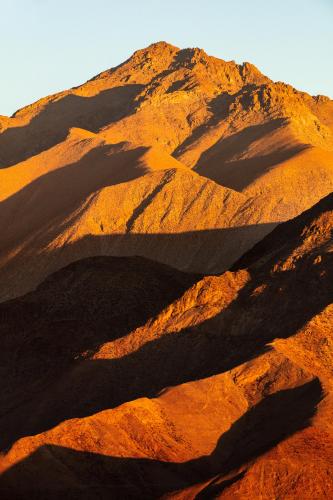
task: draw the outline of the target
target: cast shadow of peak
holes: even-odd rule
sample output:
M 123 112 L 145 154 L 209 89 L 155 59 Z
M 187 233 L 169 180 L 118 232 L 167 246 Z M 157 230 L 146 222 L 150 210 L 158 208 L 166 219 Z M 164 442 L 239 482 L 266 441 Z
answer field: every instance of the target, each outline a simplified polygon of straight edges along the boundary
M 93 96 L 83 96 L 75 94 L 69 94 L 60 99 L 52 101 L 25 125 L 6 129 L 0 136 L 0 147 L 2 163 L 1 167 L 8 167 L 50 148 L 66 138 L 70 128 L 75 127 L 86 129 L 92 132 L 98 132 L 101 128 L 114 122 L 134 112 L 136 105 L 135 99 L 145 86 L 138 84 L 128 84 L 101 91 Z
M 47 498 L 57 498 L 62 492 L 71 493 L 70 498 L 111 498 L 128 498 L 132 499 L 155 498 L 196 485 L 200 491 L 195 498 L 202 499 L 213 498 L 246 474 L 246 469 L 250 463 L 290 436 L 307 427 L 316 413 L 316 409 L 323 396 L 321 385 L 317 378 L 296 388 L 279 391 L 267 397 L 251 408 L 222 435 L 211 455 L 200 457 L 181 464 L 150 459 L 114 457 L 88 452 L 82 452 L 55 445 L 44 445 L 32 454 L 6 471 L 0 479 L 0 490 L 5 500 L 7 494 L 13 495 L 7 498 L 21 498 L 14 495 L 28 495 L 32 498 L 40 498 L 47 493 Z M 202 488 L 201 483 L 209 483 Z
M 146 196 L 135 209 L 133 216 L 127 221 L 126 228 L 129 232 L 124 233 L 108 234 L 108 221 L 103 222 L 103 229 L 106 234 L 85 236 L 61 250 L 71 261 L 71 257 L 80 254 L 80 249 L 87 252 L 87 256 L 104 254 L 109 252 L 118 255 L 139 255 L 161 263 L 167 263 L 174 268 L 189 272 L 209 275 L 222 273 L 258 241 L 268 234 L 278 225 L 274 222 L 240 226 L 187 231 L 176 233 L 145 233 L 131 232 L 133 227 L 133 219 L 143 211 L 150 200 Z
M 245 151 L 254 143 L 275 132 L 289 124 L 287 120 L 281 118 L 262 124 L 249 126 L 230 136 L 219 140 L 212 146 L 202 153 L 194 169 L 198 173 L 222 185 L 238 191 L 242 191 L 258 177 L 269 171 L 272 167 L 289 159 L 311 146 L 305 144 L 283 145 L 268 153 L 259 153 L 253 157 L 247 158 L 233 159 L 234 156 L 238 157 L 240 153 Z

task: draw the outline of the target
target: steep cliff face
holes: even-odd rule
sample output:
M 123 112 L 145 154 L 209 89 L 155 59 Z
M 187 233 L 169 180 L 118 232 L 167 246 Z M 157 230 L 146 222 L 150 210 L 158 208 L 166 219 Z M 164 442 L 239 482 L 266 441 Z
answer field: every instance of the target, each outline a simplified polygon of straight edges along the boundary
M 92 258 L 72 264 L 50 277 L 34 292 L 1 305 L 3 347 L 1 356 L 3 413 L 0 422 L 4 453 L 1 459 L 1 494 L 46 496 L 53 498 L 66 494 L 75 498 L 224 498 L 252 498 L 254 490 L 259 498 L 327 498 L 333 495 L 332 468 L 333 444 L 332 399 L 333 196 L 330 195 L 296 218 L 280 225 L 234 265 L 233 269 L 218 276 L 191 276 L 143 259 Z

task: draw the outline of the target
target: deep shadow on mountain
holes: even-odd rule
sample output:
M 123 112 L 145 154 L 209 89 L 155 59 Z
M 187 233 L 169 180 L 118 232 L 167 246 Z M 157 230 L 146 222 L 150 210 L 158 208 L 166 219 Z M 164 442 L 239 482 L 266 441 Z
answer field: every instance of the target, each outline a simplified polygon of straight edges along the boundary
M 262 176 L 266 172 L 272 167 L 296 155 L 309 146 L 303 144 L 275 146 L 274 150 L 268 153 L 259 153 L 250 158 L 232 159 L 236 155 L 240 155 L 240 152 L 245 151 L 255 142 L 285 126 L 288 123 L 283 119 L 276 119 L 264 124 L 249 126 L 242 130 L 226 138 L 222 138 L 207 150 L 203 152 L 195 167 L 195 171 L 204 176 L 218 183 L 238 191 L 242 191 L 258 177 Z
M 264 453 L 283 440 L 308 426 L 316 412 L 316 408 L 322 397 L 321 385 L 317 378 L 303 385 L 292 389 L 279 391 L 267 397 L 249 410 L 222 435 L 210 456 L 205 456 L 182 463 L 173 463 L 147 459 L 121 458 L 77 451 L 53 445 L 47 445 L 40 448 L 26 459 L 18 463 L 3 474 L 0 480 L 0 490 L 3 499 L 28 497 L 32 499 L 46 498 L 57 498 L 65 493 L 65 498 L 77 499 L 114 498 L 159 498 L 163 495 L 201 483 L 209 482 L 198 495 L 197 499 L 212 498 L 245 474 L 247 464 Z
M 1 362 L 6 373 L 6 379 L 2 381 L 2 414 L 10 414 L 11 406 L 20 401 L 28 399 L 77 365 L 83 359 L 91 357 L 102 344 L 116 339 L 144 324 L 185 292 L 200 276 L 181 272 L 162 264 L 139 257 L 92 257 L 71 264 L 51 276 L 34 291 L 25 296 L 0 305 L 0 332 L 2 345 Z
M 88 235 L 58 250 L 59 254 L 59 262 L 61 262 L 60 255 L 70 261 L 85 257 L 96 255 L 124 255 L 133 256 L 137 255 L 170 265 L 175 268 L 189 272 L 208 274 L 216 274 L 225 271 L 229 263 L 231 264 L 255 243 L 269 233 L 276 227 L 276 223 L 265 223 L 252 225 L 174 233 L 122 233 L 96 236 Z M 57 263 L 58 256 L 56 248 L 51 254 Z
M 64 355 L 52 346 L 54 337 L 48 333 L 50 328 L 46 322 L 33 334 L 29 332 L 29 349 L 22 347 L 16 352 L 15 367 L 16 380 L 25 381 L 24 398 L 15 399 L 16 407 L 2 417 L 0 423 L 1 447 L 5 448 L 22 436 L 39 433 L 69 418 L 83 417 L 143 396 L 153 397 L 166 387 L 173 386 L 224 372 L 264 353 L 269 347 L 269 343 L 276 338 L 286 338 L 293 335 L 311 319 L 330 303 L 333 295 L 333 255 L 327 254 L 316 264 L 311 257 L 299 261 L 294 269 L 271 275 L 269 271 L 252 273 L 251 279 L 240 291 L 231 304 L 214 317 L 190 328 L 175 332 L 168 332 L 153 340 L 148 341 L 135 351 L 113 360 L 70 359 L 67 369 L 56 377 L 43 372 L 52 352 L 53 364 Z M 2 394 L 11 394 L 10 379 L 8 375 L 2 379 Z M 63 338 L 71 338 L 71 330 L 66 322 L 60 326 Z M 41 369 L 44 376 L 44 388 L 38 391 L 33 385 L 40 379 Z M 44 339 L 46 334 L 49 342 L 47 350 L 40 349 L 37 339 Z M 112 325 L 101 322 L 99 328 L 112 331 Z M 11 370 L 8 360 L 4 354 L 3 366 Z M 16 331 L 15 325 L 9 323 L 10 332 Z M 33 359 L 35 364 L 32 370 L 28 368 Z M 43 351 L 41 362 L 37 355 Z M 100 337 L 106 337 L 102 330 Z
M 144 86 L 137 84 L 129 84 L 102 91 L 96 95 L 88 97 L 73 94 L 69 94 L 58 100 L 51 102 L 27 124 L 20 127 L 13 127 L 6 130 L 0 135 L 1 167 L 8 167 L 46 150 L 65 139 L 71 127 L 84 128 L 92 132 L 96 132 L 102 127 L 118 120 L 134 112 L 135 105 L 134 101 L 136 96 L 140 93 Z

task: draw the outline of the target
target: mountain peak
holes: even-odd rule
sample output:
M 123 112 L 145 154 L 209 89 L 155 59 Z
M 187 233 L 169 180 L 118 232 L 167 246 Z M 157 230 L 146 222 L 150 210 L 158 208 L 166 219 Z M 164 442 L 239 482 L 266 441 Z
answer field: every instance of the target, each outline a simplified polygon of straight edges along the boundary
M 152 43 L 144 49 L 141 50 L 159 50 L 157 51 L 163 50 L 167 50 L 174 49 L 179 50 L 179 48 L 165 41 L 158 41 Z
M 146 47 L 138 50 L 133 53 L 129 60 L 145 59 L 167 57 L 170 55 L 175 55 L 180 49 L 177 47 L 164 41 L 159 41 L 153 43 Z

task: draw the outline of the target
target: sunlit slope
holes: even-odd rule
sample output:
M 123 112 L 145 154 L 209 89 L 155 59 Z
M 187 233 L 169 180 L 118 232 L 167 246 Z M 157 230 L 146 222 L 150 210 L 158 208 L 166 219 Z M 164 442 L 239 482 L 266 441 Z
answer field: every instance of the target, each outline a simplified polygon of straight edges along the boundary
M 278 227 L 235 264 L 233 271 L 201 279 L 184 275 L 153 263 L 128 261 L 125 266 L 99 261 L 92 281 L 89 274 L 98 261 L 78 262 L 50 277 L 36 292 L 1 305 L 3 339 L 8 337 L 7 352 L 3 351 L 3 397 L 15 399 L 16 405 L 1 419 L 2 435 L 16 443 L 2 456 L 0 487 L 3 493 L 48 495 L 52 499 L 65 492 L 75 497 L 107 498 L 108 494 L 116 498 L 193 498 L 197 496 L 243 499 L 255 494 L 264 498 L 328 498 L 333 492 L 331 472 L 333 443 L 332 410 L 332 253 L 333 199 L 331 195 L 298 217 Z M 87 301 L 87 311 L 79 315 L 91 288 L 119 297 L 114 303 L 115 316 L 107 320 L 113 309 L 102 307 L 100 317 L 93 317 L 94 302 Z M 160 279 L 168 284 L 171 302 L 165 305 L 156 297 L 157 312 L 146 323 L 143 316 L 147 307 L 138 287 L 143 287 L 148 306 Z M 25 329 L 12 327 L 35 307 L 42 307 L 45 312 Z M 29 341 L 25 349 L 15 350 L 15 366 L 21 368 L 12 372 L 13 347 L 21 345 L 23 336 Z M 98 344 L 91 345 L 91 325 L 95 322 L 99 337 Z M 139 281 L 127 271 L 131 265 L 144 273 Z M 48 363 L 49 367 L 42 380 L 36 374 Z M 130 311 L 125 319 L 116 312 Z M 107 281 L 99 280 L 106 271 Z M 54 322 L 55 317 L 62 320 L 61 325 Z M 22 394 L 14 397 L 13 388 Z M 21 414 L 27 415 L 22 426 Z M 62 343 L 68 347 L 63 353 Z

